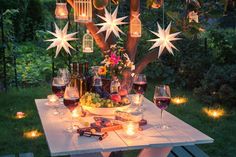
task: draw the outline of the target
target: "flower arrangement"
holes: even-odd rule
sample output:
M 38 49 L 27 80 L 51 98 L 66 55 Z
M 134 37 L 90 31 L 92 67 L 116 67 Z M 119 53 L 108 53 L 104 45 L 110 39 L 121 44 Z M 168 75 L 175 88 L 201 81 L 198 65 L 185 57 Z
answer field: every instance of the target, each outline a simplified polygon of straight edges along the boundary
M 101 62 L 102 66 L 100 67 L 98 71 L 99 75 L 105 75 L 108 73 L 110 73 L 111 76 L 118 76 L 122 74 L 123 70 L 127 69 L 125 68 L 130 68 L 132 72 L 134 69 L 135 71 L 135 66 L 133 62 L 130 59 L 127 53 L 125 53 L 125 49 L 122 47 L 115 45 L 111 45 L 110 49 L 106 52 L 105 59 Z

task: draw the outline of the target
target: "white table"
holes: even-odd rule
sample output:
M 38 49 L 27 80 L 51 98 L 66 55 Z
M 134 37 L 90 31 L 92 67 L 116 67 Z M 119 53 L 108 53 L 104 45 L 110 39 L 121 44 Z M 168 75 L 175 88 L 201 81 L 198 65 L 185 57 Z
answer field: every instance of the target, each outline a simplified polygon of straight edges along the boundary
M 163 157 L 168 155 L 168 154 L 174 146 L 180 146 L 209 143 L 212 143 L 214 140 L 171 114 L 167 112 L 164 113 L 165 122 L 169 124 L 172 128 L 165 130 L 159 129 L 155 126 L 160 123 L 160 110 L 152 102 L 145 98 L 144 101 L 145 110 L 144 114 L 144 118 L 148 121 L 148 125 L 145 126 L 143 131 L 140 131 L 138 137 L 133 139 L 125 138 L 123 134 L 123 130 L 109 132 L 109 136 L 103 140 L 99 142 L 96 138 L 81 137 L 76 134 L 70 134 L 65 132 L 65 128 L 67 128 L 70 124 L 68 121 L 69 111 L 65 109 L 66 113 L 65 118 L 60 118 L 52 114 L 53 110 L 51 107 L 45 105 L 46 99 L 39 99 L 35 100 L 38 111 L 43 127 L 51 154 L 51 156 L 73 155 L 77 154 L 81 154 L 81 156 L 86 156 L 92 157 L 92 154 L 101 155 L 101 152 L 109 152 L 131 150 L 138 149 L 142 149 L 141 154 L 140 152 L 139 157 Z M 90 121 L 94 118 L 90 117 L 86 117 L 84 121 Z M 103 156 L 109 156 L 109 153 L 102 153 Z

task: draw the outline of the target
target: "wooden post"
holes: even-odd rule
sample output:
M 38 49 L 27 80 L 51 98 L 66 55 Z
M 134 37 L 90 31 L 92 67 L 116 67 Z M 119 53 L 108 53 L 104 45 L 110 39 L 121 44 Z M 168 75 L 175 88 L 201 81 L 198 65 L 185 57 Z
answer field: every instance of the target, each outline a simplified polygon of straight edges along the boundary
M 3 61 L 3 73 L 4 77 L 3 75 L 4 83 L 4 90 L 7 91 L 7 80 L 6 65 L 5 50 L 5 46 L 4 31 L 4 24 L 3 20 L 4 22 L 3 15 L 3 10 L 1 10 L 1 18 L 0 22 L 1 26 L 2 38 L 2 47 Z
M 53 54 L 51 60 L 52 58 L 52 79 L 55 75 L 55 70 L 54 63 L 54 59 Z M 51 30 L 53 33 L 53 22 L 51 22 Z

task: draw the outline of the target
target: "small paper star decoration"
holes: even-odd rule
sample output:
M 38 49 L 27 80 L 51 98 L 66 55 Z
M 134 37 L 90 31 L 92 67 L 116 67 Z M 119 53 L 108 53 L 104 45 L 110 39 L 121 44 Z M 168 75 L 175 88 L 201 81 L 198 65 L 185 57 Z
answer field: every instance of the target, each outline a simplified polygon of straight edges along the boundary
M 124 19 L 128 17 L 127 16 L 119 18 L 117 18 L 118 6 L 117 6 L 115 10 L 112 14 L 109 13 L 105 7 L 105 17 L 98 15 L 97 16 L 106 22 L 97 24 L 95 25 L 102 26 L 98 32 L 96 33 L 102 33 L 100 32 L 106 31 L 105 41 L 107 40 L 111 33 L 112 32 L 114 33 L 116 37 L 120 38 L 119 32 L 123 34 L 125 33 L 117 26 L 120 25 L 127 24 L 127 22 L 123 22 Z
M 68 22 L 63 29 L 64 30 L 59 29 L 57 25 L 56 24 L 57 23 L 53 23 L 55 24 L 55 28 L 56 28 L 55 33 L 49 31 L 47 31 L 55 37 L 54 39 L 49 39 L 45 41 L 49 41 L 52 42 L 50 46 L 46 49 L 48 50 L 52 48 L 57 47 L 56 49 L 56 53 L 55 58 L 57 57 L 62 48 L 64 48 L 65 52 L 71 55 L 70 50 L 70 48 L 74 50 L 76 50 L 67 42 L 77 40 L 77 38 L 72 37 L 78 33 L 79 32 L 70 33 L 72 34 L 67 34 L 68 26 Z
M 199 20 L 198 13 L 194 11 L 192 11 L 188 13 L 189 22 L 192 23 L 190 22 L 196 21 L 194 22 L 199 23 Z
M 179 32 L 171 34 L 170 35 L 171 23 L 170 23 L 166 29 L 162 29 L 160 25 L 158 24 L 160 23 L 157 23 L 158 27 L 158 32 L 154 32 L 152 30 L 151 32 L 158 37 L 159 37 L 159 38 L 148 40 L 149 41 L 155 42 L 154 44 L 149 50 L 159 47 L 158 59 L 160 57 L 163 52 L 164 49 L 166 48 L 170 54 L 174 55 L 173 52 L 172 48 L 177 49 L 175 50 L 179 50 L 171 43 L 172 41 L 181 40 L 181 38 L 176 38 L 177 35 L 181 33 Z

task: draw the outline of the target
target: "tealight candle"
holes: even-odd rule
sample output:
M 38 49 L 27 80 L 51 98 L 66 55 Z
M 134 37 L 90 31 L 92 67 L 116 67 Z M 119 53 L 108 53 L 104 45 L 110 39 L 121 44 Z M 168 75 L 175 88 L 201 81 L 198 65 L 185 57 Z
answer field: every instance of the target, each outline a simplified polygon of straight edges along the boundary
M 21 119 L 25 117 L 25 113 L 23 112 L 17 112 L 16 115 L 16 119 Z
M 49 106 L 50 105 L 57 105 L 59 101 L 59 99 L 56 95 L 52 94 L 53 95 L 48 95 L 47 97 Z
M 24 137 L 29 138 L 29 139 L 32 138 L 36 138 L 42 135 L 42 133 L 37 130 L 31 130 L 33 131 L 24 132 Z
M 73 118 L 78 118 L 79 116 L 79 112 L 77 108 L 73 110 L 71 115 L 72 115 Z
M 136 122 L 130 121 L 128 121 L 123 124 L 123 128 L 124 132 L 127 137 L 136 137 L 139 127 L 139 124 Z
M 141 105 L 143 101 L 143 95 L 139 94 L 135 94 L 132 96 L 132 100 L 133 104 L 140 106 L 141 106 Z

